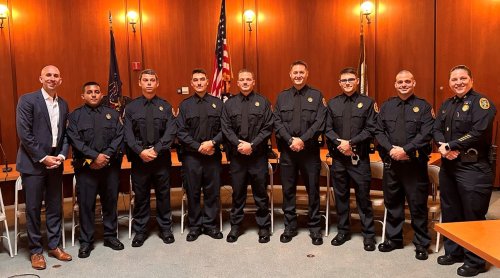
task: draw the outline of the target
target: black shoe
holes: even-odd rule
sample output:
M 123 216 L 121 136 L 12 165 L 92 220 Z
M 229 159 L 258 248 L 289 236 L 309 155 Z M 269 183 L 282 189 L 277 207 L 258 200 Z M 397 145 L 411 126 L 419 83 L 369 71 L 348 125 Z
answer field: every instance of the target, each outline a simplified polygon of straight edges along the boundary
M 259 237 L 258 242 L 261 243 L 268 243 L 270 240 L 270 235 L 269 230 L 264 228 L 265 229 L 260 229 L 258 235 L 259 233 Z
M 462 266 L 457 269 L 457 273 L 459 276 L 468 277 L 472 277 L 477 275 L 480 273 L 486 272 L 486 270 L 484 266 L 480 267 L 474 267 L 464 264 Z
M 214 228 L 205 228 L 203 232 L 207 235 L 214 239 L 221 239 L 223 238 L 223 234 L 218 229 Z
M 190 230 L 190 231 L 186 237 L 186 241 L 191 242 L 196 240 L 201 234 L 201 230 L 199 229 L 192 229 L 194 230 Z
M 132 247 L 141 247 L 144 243 L 147 238 L 146 234 L 141 233 L 137 233 L 134 237 L 132 243 Z
M 175 239 L 172 233 L 173 232 L 168 231 L 164 231 L 160 233 L 160 237 L 163 241 L 166 244 L 170 244 L 176 241 L 175 240 Z
M 311 235 L 310 236 L 312 240 L 312 244 L 315 245 L 321 245 L 323 244 L 323 240 L 322 235 L 320 232 L 313 232 L 309 234 Z
M 226 240 L 227 242 L 232 243 L 236 242 L 238 240 L 239 234 L 238 229 L 236 229 L 232 228 L 230 232 L 228 234 Z
M 81 245 L 78 252 L 78 257 L 81 258 L 85 258 L 89 257 L 92 250 L 92 246 L 87 244 L 83 244 L 85 245 Z
M 396 249 L 403 249 L 403 247 L 404 247 L 402 243 L 397 243 L 390 240 L 387 240 L 382 243 L 378 245 L 378 250 L 381 252 L 390 252 Z
M 428 252 L 426 247 L 420 246 L 416 246 L 416 251 L 415 249 L 416 255 L 415 253 L 415 258 L 419 260 L 427 260 L 428 258 Z
M 372 238 L 364 238 L 363 243 L 365 252 L 366 251 L 374 251 L 376 249 L 375 246 L 376 243 L 374 239 Z
M 454 265 L 452 264 L 463 262 L 463 257 L 455 257 L 451 255 L 442 255 L 437 258 L 437 263 L 441 265 Z
M 339 233 L 332 239 L 331 244 L 335 246 L 339 246 L 343 244 L 347 241 L 351 239 L 351 235 L 347 233 Z
M 124 248 L 124 247 L 123 243 L 118 240 L 118 239 L 114 237 L 104 238 L 104 246 L 108 247 L 114 250 L 123 250 Z
M 281 242 L 283 243 L 287 243 L 291 241 L 293 237 L 294 237 L 298 234 L 296 230 L 289 230 L 285 229 L 285 231 L 281 234 L 280 239 Z

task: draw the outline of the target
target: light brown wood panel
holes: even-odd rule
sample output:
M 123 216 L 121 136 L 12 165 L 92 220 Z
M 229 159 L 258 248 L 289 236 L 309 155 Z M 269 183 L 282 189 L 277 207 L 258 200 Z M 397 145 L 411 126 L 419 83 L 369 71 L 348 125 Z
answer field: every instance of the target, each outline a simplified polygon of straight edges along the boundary
M 142 9 L 143 20 L 142 40 L 143 46 L 145 67 L 152 68 L 158 72 L 160 80 L 160 86 L 157 94 L 168 100 L 175 108 L 187 96 L 175 93 L 178 87 L 185 86 L 190 87 L 191 70 L 201 67 L 206 70 L 211 81 L 213 74 L 213 68 L 215 48 L 215 43 L 220 12 L 221 1 L 201 1 L 195 2 L 179 0 L 166 1 L 158 0 L 143 0 L 141 3 Z M 227 36 L 234 73 L 242 66 L 242 50 L 241 15 L 243 7 L 241 1 L 226 1 Z M 231 91 L 235 91 L 235 83 Z
M 424 98 L 432 104 L 434 92 L 434 0 L 415 1 L 399 0 L 378 1 L 378 7 L 376 25 L 376 73 L 370 76 L 375 79 L 376 100 L 380 104 L 396 93 L 394 87 L 395 76 L 401 70 L 405 69 L 412 72 L 417 82 L 415 94 Z
M 289 66 L 294 60 L 301 59 L 305 60 L 309 65 L 310 74 L 308 83 L 321 90 L 327 100 L 341 92 L 338 83 L 338 74 L 341 69 L 348 66 L 357 67 L 359 58 L 359 27 L 358 0 L 340 1 L 257 1 L 259 16 L 264 17 L 259 22 L 259 37 L 257 43 L 259 54 L 259 67 L 260 85 L 263 91 L 274 104 L 277 94 L 282 90 L 291 86 L 289 75 Z
M 500 80 L 498 76 L 498 65 L 500 65 L 500 57 L 497 46 L 500 45 L 500 38 L 497 34 L 500 29 L 500 22 L 498 18 L 500 11 L 500 1 L 484 0 L 471 1 L 463 0 L 439 0 L 436 7 L 437 19 L 436 28 L 437 32 L 436 41 L 436 102 L 437 108 L 447 98 L 453 95 L 448 85 L 449 70 L 456 65 L 465 64 L 473 71 L 474 89 L 484 94 L 500 109 Z M 497 165 L 495 185 L 499 184 L 500 169 Z M 499 132 L 497 128 L 496 145 L 500 144 Z M 494 126 L 498 128 L 498 113 Z
M 15 161 L 17 145 L 15 131 L 15 124 L 12 120 L 15 114 L 15 107 L 16 99 L 15 94 L 13 70 L 12 66 L 14 64 L 10 42 L 11 37 L 10 32 L 12 25 L 10 19 L 4 21 L 4 28 L 0 30 L 0 82 L 1 86 L 0 95 L 0 109 L 1 113 L 0 120 L 0 141 L 6 153 L 8 162 L 11 163 Z M 1 160 L 3 164 L 3 157 L 0 153 Z

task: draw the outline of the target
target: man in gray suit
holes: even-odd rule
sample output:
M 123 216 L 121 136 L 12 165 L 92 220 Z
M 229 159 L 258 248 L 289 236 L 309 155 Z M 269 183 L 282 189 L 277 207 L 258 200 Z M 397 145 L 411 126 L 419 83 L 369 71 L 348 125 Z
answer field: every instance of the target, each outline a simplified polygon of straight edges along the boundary
M 43 255 L 42 238 L 40 229 L 42 200 L 45 200 L 47 233 L 49 250 L 48 255 L 63 261 L 69 261 L 73 258 L 59 247 L 61 239 L 62 199 L 62 183 L 63 163 L 68 153 L 68 143 L 65 135 L 68 110 L 68 104 L 58 96 L 56 89 L 62 82 L 59 68 L 50 65 L 43 68 L 39 80 L 42 85 L 40 90 L 21 96 L 16 109 L 16 127 L 20 141 L 20 145 L 17 156 L 17 169 L 21 174 L 25 191 L 27 224 L 31 261 L 33 269 L 46 269 L 46 263 Z

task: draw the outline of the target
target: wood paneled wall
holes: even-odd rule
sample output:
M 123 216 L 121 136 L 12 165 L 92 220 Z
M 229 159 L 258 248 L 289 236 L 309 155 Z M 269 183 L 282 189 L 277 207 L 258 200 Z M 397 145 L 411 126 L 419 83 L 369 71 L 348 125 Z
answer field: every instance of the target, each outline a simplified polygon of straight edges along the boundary
M 169 100 L 175 108 L 185 96 L 176 94 L 177 88 L 189 85 L 191 69 L 198 67 L 206 68 L 211 79 L 216 32 L 221 0 L 71 0 L 0 0 L 0 4 L 7 4 L 11 12 L 8 21 L 0 32 L 0 138 L 7 151 L 10 162 L 14 162 L 18 142 L 15 133 L 15 106 L 20 95 L 40 88 L 38 80 L 40 70 L 44 65 L 53 64 L 61 69 L 63 81 L 59 94 L 68 101 L 72 109 L 81 104 L 80 87 L 85 81 L 96 80 L 106 89 L 109 63 L 109 34 L 108 11 L 113 14 L 113 27 L 124 94 L 133 98 L 141 94 L 137 84 L 138 72 L 131 70 L 131 62 L 141 62 L 143 68 L 157 69 L 160 79 L 159 95 Z M 443 100 L 451 95 L 447 82 L 449 69 L 456 64 L 466 64 L 472 67 L 476 89 L 486 94 L 500 108 L 500 79 L 496 77 L 500 58 L 496 49 L 500 42 L 499 29 L 500 0 L 426 0 L 418 1 L 396 0 L 374 0 L 378 12 L 371 16 L 371 24 L 365 26 L 365 37 L 367 46 L 369 93 L 380 104 L 394 93 L 394 76 L 401 69 L 412 70 L 417 80 L 417 94 L 425 98 L 437 108 Z M 256 71 L 257 90 L 274 102 L 278 93 L 291 85 L 288 74 L 290 62 L 301 58 L 309 63 L 310 71 L 309 83 L 323 92 L 328 99 L 340 92 L 337 82 L 339 69 L 348 66 L 357 66 L 359 55 L 359 0 L 302 1 L 297 0 L 226 0 L 227 31 L 234 75 L 243 67 Z M 253 9 L 257 16 L 250 33 L 241 16 L 246 9 Z M 141 16 L 134 34 L 124 15 L 131 10 L 137 11 Z M 237 92 L 235 81 L 230 91 Z

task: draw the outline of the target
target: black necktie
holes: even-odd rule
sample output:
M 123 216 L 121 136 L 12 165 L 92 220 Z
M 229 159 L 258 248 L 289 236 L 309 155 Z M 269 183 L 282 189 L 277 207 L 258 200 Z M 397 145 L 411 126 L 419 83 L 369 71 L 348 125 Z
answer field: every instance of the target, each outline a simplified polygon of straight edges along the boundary
M 456 97 L 453 101 L 450 108 L 448 110 L 446 114 L 445 123 L 445 131 L 444 133 L 446 142 L 448 142 L 452 140 L 452 131 L 453 127 L 452 127 L 454 115 L 457 108 L 462 102 L 462 99 Z
M 292 131 L 294 136 L 300 136 L 301 134 L 301 95 L 300 91 L 295 92 L 294 101 L 293 113 L 292 124 Z
M 241 104 L 241 110 L 242 114 L 241 121 L 241 126 L 240 135 L 242 139 L 247 139 L 248 135 L 248 126 L 249 128 L 248 121 L 248 108 L 249 100 L 248 96 L 243 96 Z
M 207 130 L 208 123 L 207 106 L 203 104 L 205 103 L 201 97 L 198 101 L 199 121 L 199 140 L 203 142 L 204 141 L 208 139 L 208 135 Z
M 351 139 L 351 133 L 352 103 L 352 99 L 350 96 L 346 96 L 346 100 L 344 104 L 343 116 L 342 121 L 343 130 L 342 131 L 342 139 L 347 140 Z
M 104 144 L 102 119 L 100 119 L 99 114 L 100 116 L 99 110 L 96 108 L 91 110 L 91 114 L 93 118 L 94 134 L 95 138 L 94 139 L 94 149 L 99 152 L 101 152 Z
M 154 139 L 154 106 L 152 101 L 150 100 L 151 101 L 147 101 L 146 108 L 146 123 L 147 137 L 148 145 L 153 145 L 155 140 Z
M 401 101 L 399 105 L 400 110 L 397 116 L 396 124 L 395 129 L 396 127 L 395 134 L 395 141 L 394 143 L 399 146 L 402 147 L 406 144 L 406 125 L 405 106 L 406 102 L 405 101 Z

